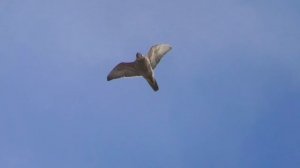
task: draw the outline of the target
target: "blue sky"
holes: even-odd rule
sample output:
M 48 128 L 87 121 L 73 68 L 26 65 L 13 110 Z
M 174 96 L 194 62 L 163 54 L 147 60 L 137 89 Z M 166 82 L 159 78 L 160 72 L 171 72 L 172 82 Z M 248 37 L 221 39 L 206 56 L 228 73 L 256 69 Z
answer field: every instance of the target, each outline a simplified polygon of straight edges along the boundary
M 94 167 L 117 168 L 131 168 L 135 167 L 156 168 L 175 167 L 173 168 L 226 167 L 236 168 L 295 167 L 300 166 L 300 46 L 300 2 L 295 0 L 252 1 L 240 0 L 194 0 L 187 1 L 93 0 L 1 0 L 0 6 L 0 167 L 11 168 L 49 168 L 58 167 L 69 168 Z M 157 43 L 170 43 L 174 49 L 166 55 L 156 69 L 156 77 L 161 90 L 154 93 L 143 78 L 135 78 L 106 82 L 106 76 L 118 62 L 135 60 L 135 52 L 147 53 L 150 46 Z

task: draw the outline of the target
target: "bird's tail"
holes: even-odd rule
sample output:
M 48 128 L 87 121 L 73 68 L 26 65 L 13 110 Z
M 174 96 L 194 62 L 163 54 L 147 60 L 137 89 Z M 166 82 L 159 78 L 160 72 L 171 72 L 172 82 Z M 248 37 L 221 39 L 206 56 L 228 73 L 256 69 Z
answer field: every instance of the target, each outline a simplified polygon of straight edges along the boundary
M 159 89 L 156 79 L 153 77 L 149 78 L 145 78 L 154 91 L 158 91 Z

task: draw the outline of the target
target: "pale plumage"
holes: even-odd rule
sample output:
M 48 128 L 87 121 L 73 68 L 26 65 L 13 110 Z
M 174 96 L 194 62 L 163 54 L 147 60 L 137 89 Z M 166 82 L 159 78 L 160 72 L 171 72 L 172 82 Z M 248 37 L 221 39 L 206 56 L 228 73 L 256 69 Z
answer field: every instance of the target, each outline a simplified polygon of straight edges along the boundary
M 154 73 L 153 71 L 164 55 L 172 49 L 172 47 L 168 44 L 159 44 L 151 47 L 148 53 L 145 57 L 141 55 L 143 54 L 137 53 L 136 56 L 136 60 L 133 62 L 126 63 L 124 62 L 120 63 L 116 66 L 112 70 L 107 77 L 108 81 L 119 78 L 124 77 L 126 77 L 141 76 L 145 78 L 154 91 L 158 91 L 159 88 L 157 83 L 154 77 Z

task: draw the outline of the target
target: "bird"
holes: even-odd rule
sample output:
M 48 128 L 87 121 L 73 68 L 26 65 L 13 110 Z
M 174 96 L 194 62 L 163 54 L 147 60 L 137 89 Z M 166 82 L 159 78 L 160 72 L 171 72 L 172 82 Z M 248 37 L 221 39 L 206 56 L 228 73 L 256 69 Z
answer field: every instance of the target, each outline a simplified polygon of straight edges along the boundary
M 140 76 L 144 78 L 152 88 L 154 91 L 158 91 L 159 87 L 154 75 L 154 70 L 164 55 L 172 49 L 172 46 L 169 44 L 158 44 L 151 46 L 151 47 L 148 52 L 147 55 L 142 55 L 141 53 L 137 52 L 135 61 L 131 62 L 122 62 L 116 65 L 107 76 L 107 81 L 112 81 L 110 80 L 126 77 L 131 77 Z

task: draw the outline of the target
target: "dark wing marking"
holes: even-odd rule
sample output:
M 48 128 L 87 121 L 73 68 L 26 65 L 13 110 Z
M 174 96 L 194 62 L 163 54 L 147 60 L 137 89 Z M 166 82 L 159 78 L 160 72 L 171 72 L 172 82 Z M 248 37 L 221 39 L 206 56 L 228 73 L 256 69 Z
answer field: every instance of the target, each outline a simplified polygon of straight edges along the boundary
M 119 78 L 123 77 L 127 77 L 140 76 L 140 74 L 135 67 L 136 62 L 131 62 L 129 63 L 120 63 L 116 66 L 113 69 L 109 74 L 107 77 L 107 79 L 108 81 Z
M 148 53 L 148 55 L 147 55 L 150 61 L 152 69 L 156 69 L 155 68 L 160 61 L 163 56 L 169 51 L 173 48 L 168 44 L 157 44 L 159 45 L 155 45 L 151 47 Z

